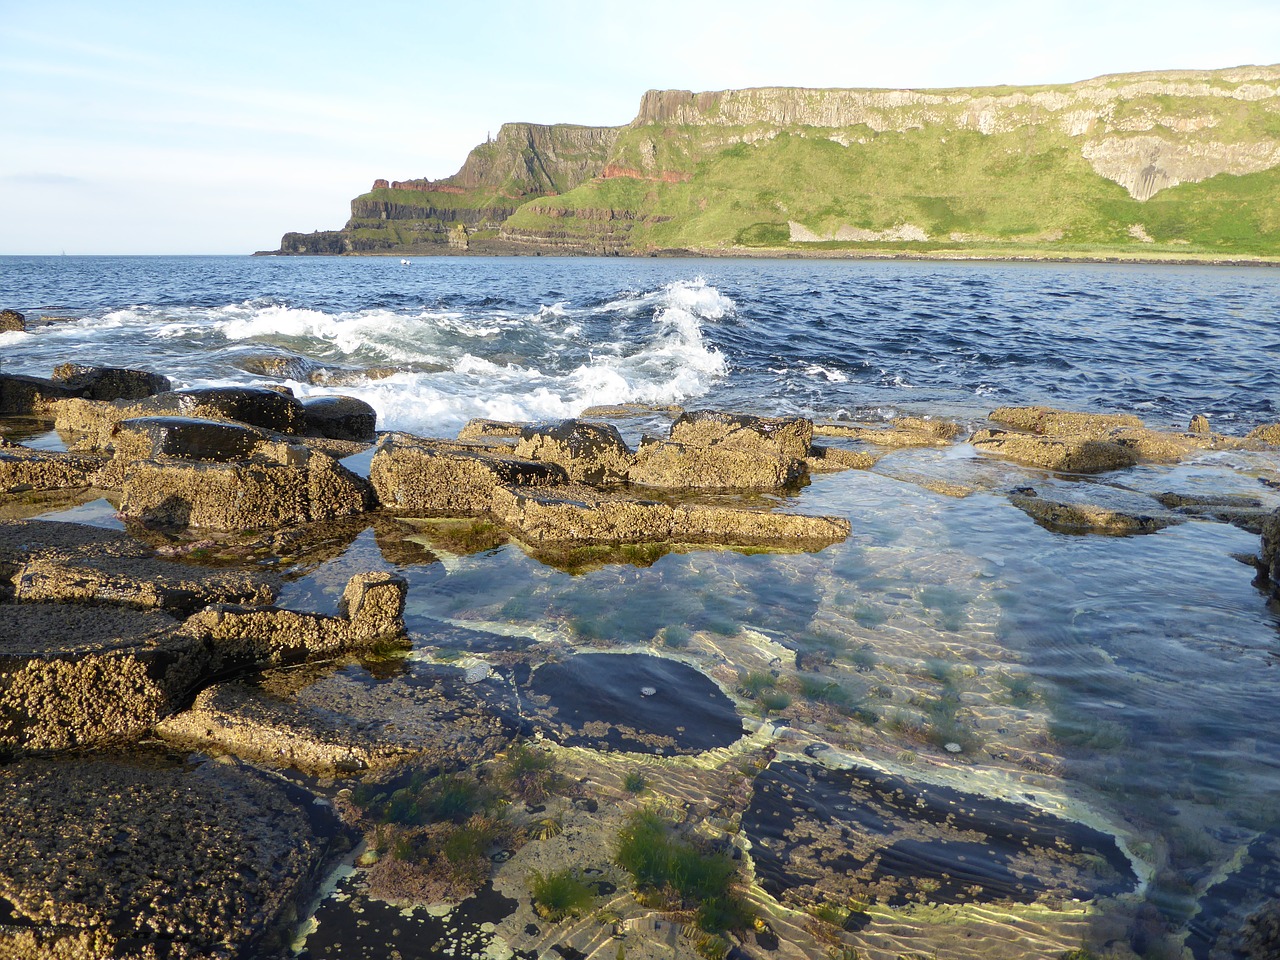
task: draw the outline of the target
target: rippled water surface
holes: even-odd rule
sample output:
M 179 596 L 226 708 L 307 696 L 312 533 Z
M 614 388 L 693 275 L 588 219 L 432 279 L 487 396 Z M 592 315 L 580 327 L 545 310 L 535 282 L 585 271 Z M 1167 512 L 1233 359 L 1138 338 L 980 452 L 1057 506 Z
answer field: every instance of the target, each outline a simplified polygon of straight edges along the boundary
M 468 543 L 426 527 L 411 534 L 421 562 L 385 550 L 385 531 L 357 533 L 338 559 L 300 568 L 285 598 L 302 610 L 323 608 L 354 570 L 395 565 L 411 582 L 407 620 L 419 657 L 500 656 L 548 644 L 598 657 L 542 674 L 553 694 L 591 686 L 604 698 L 597 724 L 631 693 L 626 675 L 595 683 L 601 652 L 658 654 L 706 673 L 749 719 L 738 751 L 777 755 L 739 828 L 777 905 L 775 928 L 814 958 L 836 943 L 870 957 L 1055 957 L 1084 944 L 1099 957 L 1230 957 L 1216 941 L 1268 895 L 1280 847 L 1280 618 L 1255 580 L 1258 533 L 1208 516 L 1179 515 L 1160 532 L 1128 538 L 1066 533 L 1040 526 L 1008 500 L 1009 491 L 1033 485 L 1042 495 L 1160 514 L 1159 494 L 1233 495 L 1280 507 L 1274 452 L 1207 453 L 1180 464 L 1066 478 L 982 457 L 962 441 L 948 448 L 894 451 L 869 469 L 816 477 L 787 507 L 850 518 L 852 536 L 818 553 L 674 552 L 615 562 L 550 565 L 508 542 Z M 591 405 L 637 403 L 874 420 L 902 411 L 951 417 L 975 426 L 995 406 L 1024 403 L 1140 414 L 1150 426 L 1179 430 L 1197 412 L 1230 435 L 1276 419 L 1280 392 L 1280 271 L 1212 268 L 767 261 L 393 259 L 0 258 L 0 306 L 63 319 L 0 338 L 5 371 L 43 374 L 63 360 L 148 367 L 182 384 L 284 382 L 299 392 L 360 395 L 378 409 L 381 427 L 451 437 L 468 418 L 541 419 L 576 415 Z M 802 890 L 835 890 L 868 908 L 830 941 L 805 931 Z M 651 777 L 687 803 L 702 800 L 697 764 L 649 758 Z M 898 889 L 868 843 L 893 844 L 897 863 L 921 863 L 919 875 Z M 664 671 L 650 669 L 631 683 L 646 712 L 662 709 Z M 783 783 L 787 797 L 821 797 L 822 817 L 765 795 Z M 1036 843 L 985 842 L 977 822 Z M 256 372 L 264 356 L 292 363 L 277 380 Z M 944 481 L 967 496 L 944 496 L 925 480 Z M 822 859 L 841 877 L 823 888 Z M 344 372 L 341 386 L 315 371 Z
M 564 417 L 591 405 L 622 402 L 701 403 L 830 417 L 870 409 L 946 409 L 974 415 L 1006 402 L 1130 409 L 1161 425 L 1181 424 L 1196 412 L 1225 423 L 1274 415 L 1280 376 L 1280 278 L 1273 270 L 1182 267 L 665 260 L 431 259 L 404 265 L 392 258 L 0 258 L 0 303 L 28 314 L 74 318 L 28 335 L 0 334 L 8 368 L 38 374 L 70 356 L 118 364 L 141 357 L 184 384 L 250 380 L 245 363 L 263 355 L 295 354 L 332 367 L 394 367 L 392 378 L 349 388 L 375 404 L 388 428 L 457 427 L 471 416 Z

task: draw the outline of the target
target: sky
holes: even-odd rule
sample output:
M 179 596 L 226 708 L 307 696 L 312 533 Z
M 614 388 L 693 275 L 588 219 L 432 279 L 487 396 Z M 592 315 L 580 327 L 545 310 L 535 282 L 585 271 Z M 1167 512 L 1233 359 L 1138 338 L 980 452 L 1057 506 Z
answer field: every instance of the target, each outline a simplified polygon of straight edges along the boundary
M 631 120 L 645 89 L 709 90 L 761 86 L 917 88 L 1072 82 L 1110 73 L 1280 62 L 1280 2 L 996 0 L 702 2 L 691 0 L 436 3 L 204 0 L 137 2 L 0 0 L 0 254 L 242 254 L 276 248 L 283 232 L 341 228 L 351 201 L 377 179 L 441 178 L 458 171 L 470 149 L 507 121 L 620 125 Z

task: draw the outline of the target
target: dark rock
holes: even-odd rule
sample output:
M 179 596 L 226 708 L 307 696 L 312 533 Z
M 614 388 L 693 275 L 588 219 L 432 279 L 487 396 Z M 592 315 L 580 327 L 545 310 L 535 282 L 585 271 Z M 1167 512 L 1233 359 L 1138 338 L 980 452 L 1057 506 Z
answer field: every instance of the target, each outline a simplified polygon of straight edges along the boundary
M 24 332 L 26 328 L 25 316 L 22 313 L 9 309 L 0 310 L 0 333 L 7 332 Z
M 27 415 L 47 412 L 55 401 L 67 399 L 77 395 L 64 385 L 48 379 L 22 375 L 0 373 L 0 415 Z
M 377 415 L 373 407 L 364 401 L 347 396 L 321 396 L 304 401 L 304 424 L 307 432 L 333 439 L 359 441 L 371 441 L 375 439 Z
M 286 434 L 297 434 L 305 423 L 303 404 L 294 397 L 271 389 L 258 387 L 207 387 L 176 391 L 158 396 L 146 403 L 140 413 L 169 414 L 202 418 L 227 419 Z
M 135 761 L 94 759 L 74 763 L 28 760 L 0 767 L 0 832 L 6 849 L 0 863 L 5 921 L 0 927 L 0 955 L 15 958 L 163 957 L 172 960 L 281 955 L 287 944 L 285 925 L 309 897 L 331 851 L 347 848 L 348 839 L 328 806 L 318 806 L 312 794 L 250 769 L 212 761 L 195 767 L 148 756 Z
M 108 401 L 121 399 L 130 400 L 141 399 L 171 390 L 172 385 L 168 378 L 150 372 L 120 368 L 105 368 L 65 362 L 54 369 L 53 378 L 86 399 Z
M 1262 522 L 1261 539 L 1261 566 L 1269 577 L 1273 592 L 1280 594 L 1280 509 L 1276 509 Z
M 514 451 L 516 457 L 559 464 L 573 481 L 591 483 L 615 483 L 625 481 L 633 462 L 632 452 L 614 425 L 570 419 L 564 421 L 526 426 L 521 430 Z
M 1100 899 L 1131 892 L 1139 881 L 1115 837 L 1091 827 L 1024 805 L 895 775 L 861 765 L 839 770 L 801 761 L 775 762 L 756 777 L 750 805 L 741 819 L 743 833 L 752 840 L 757 880 L 766 892 L 790 904 L 859 901 L 901 906 L 919 902 L 956 903 L 1034 903 L 1041 900 Z
M 184 417 L 141 417 L 126 419 L 117 424 L 113 432 L 113 451 L 118 458 L 133 460 L 168 458 L 203 461 L 232 462 L 248 459 L 270 437 L 263 431 L 241 424 Z
M 546 697 L 546 708 L 525 702 L 535 718 L 557 742 L 599 750 L 624 750 L 630 752 L 688 755 L 731 745 L 743 736 L 742 721 L 733 703 L 710 678 L 686 664 L 666 658 L 644 654 L 585 653 L 542 665 L 532 672 L 529 688 L 539 702 Z

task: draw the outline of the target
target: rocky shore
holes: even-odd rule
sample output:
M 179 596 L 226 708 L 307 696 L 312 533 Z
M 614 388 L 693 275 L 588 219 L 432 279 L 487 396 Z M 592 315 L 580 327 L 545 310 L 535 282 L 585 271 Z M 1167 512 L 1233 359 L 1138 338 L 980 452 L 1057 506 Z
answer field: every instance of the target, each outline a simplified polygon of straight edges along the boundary
M 1263 474 L 1256 494 L 1134 489 L 1072 481 L 1178 463 L 1210 452 L 1275 460 L 1280 423 L 1228 437 L 1198 417 L 1185 432 L 1154 431 L 1135 416 L 1007 406 L 978 426 L 919 416 L 872 424 L 702 411 L 646 410 L 638 444 L 632 409 L 546 424 L 475 420 L 450 439 L 378 431 L 374 409 L 349 396 L 299 400 L 284 389 L 235 387 L 177 390 L 151 372 L 66 365 L 49 378 L 0 375 L 0 958 L 238 958 L 284 956 L 324 885 L 340 875 L 346 899 L 326 902 L 331 929 L 344 929 L 340 903 L 489 903 L 467 924 L 406 913 L 404 923 L 497 960 L 558 950 L 561 956 L 869 956 L 907 955 L 926 927 L 958 957 L 994 956 L 964 939 L 1011 923 L 1046 956 L 1064 955 L 1101 922 L 1087 904 L 1135 896 L 1150 877 L 1124 833 L 1062 801 L 1050 809 L 1024 789 L 969 794 L 958 773 L 980 749 L 1001 775 L 1053 797 L 1053 762 L 1026 711 L 999 711 L 976 685 L 1011 676 L 995 649 L 966 654 L 986 667 L 945 723 L 922 707 L 940 668 L 924 666 L 886 695 L 897 710 L 892 727 L 848 696 L 848 677 L 876 669 L 873 655 L 838 664 L 810 625 L 792 637 L 745 632 L 683 636 L 667 627 L 646 650 L 476 631 L 440 615 L 429 638 L 406 626 L 410 574 L 508 543 L 560 571 L 649 564 L 667 552 L 819 552 L 858 533 L 847 517 L 813 513 L 804 497 L 811 478 L 857 469 L 947 497 L 995 496 L 1063 537 L 1131 537 L 1210 517 L 1259 537 L 1258 584 L 1280 598 L 1280 495 Z M 371 563 L 331 567 L 327 605 L 299 593 L 295 583 L 349 552 L 369 532 Z M 1274 956 L 1273 921 L 1257 912 L 1231 947 L 1242 957 Z M 105 501 L 114 515 L 107 528 L 72 521 L 77 508 Z M 626 851 L 632 835 L 670 858 L 637 866 Z M 966 470 L 943 472 L 925 453 L 964 449 Z M 967 844 L 964 876 L 929 857 Z M 929 752 L 928 765 L 904 767 L 903 750 Z M 908 636 L 878 656 L 913 656 Z M 966 919 L 940 934 L 947 910 Z

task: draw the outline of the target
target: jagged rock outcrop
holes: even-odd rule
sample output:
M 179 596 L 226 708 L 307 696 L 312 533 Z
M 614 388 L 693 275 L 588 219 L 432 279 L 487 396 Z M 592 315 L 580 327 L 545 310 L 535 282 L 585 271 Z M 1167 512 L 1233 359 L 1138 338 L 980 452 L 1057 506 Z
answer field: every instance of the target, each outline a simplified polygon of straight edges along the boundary
M 5 332 L 24 332 L 26 328 L 25 316 L 20 312 L 10 309 L 0 310 L 0 333 Z

